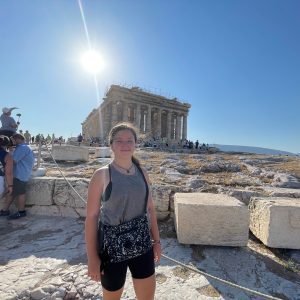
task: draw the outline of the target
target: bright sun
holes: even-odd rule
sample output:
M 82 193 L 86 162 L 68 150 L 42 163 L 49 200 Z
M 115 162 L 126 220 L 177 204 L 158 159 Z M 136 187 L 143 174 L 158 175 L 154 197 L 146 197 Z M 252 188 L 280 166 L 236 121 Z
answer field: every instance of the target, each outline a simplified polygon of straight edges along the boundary
M 81 59 L 81 63 L 83 67 L 86 71 L 94 74 L 98 73 L 103 70 L 103 69 L 105 65 L 103 58 L 94 50 L 89 50 L 82 55 Z

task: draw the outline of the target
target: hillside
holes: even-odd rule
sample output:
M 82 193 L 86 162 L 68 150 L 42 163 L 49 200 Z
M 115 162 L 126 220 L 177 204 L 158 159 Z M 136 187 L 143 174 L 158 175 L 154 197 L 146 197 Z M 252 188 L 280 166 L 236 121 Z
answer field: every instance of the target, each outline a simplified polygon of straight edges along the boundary
M 215 144 L 211 144 L 211 146 L 216 147 L 222 151 L 227 152 L 240 152 L 258 154 L 275 155 L 279 155 L 296 156 L 300 154 L 298 154 L 280 150 L 266 148 L 260 147 L 247 146 L 233 145 L 227 145 Z

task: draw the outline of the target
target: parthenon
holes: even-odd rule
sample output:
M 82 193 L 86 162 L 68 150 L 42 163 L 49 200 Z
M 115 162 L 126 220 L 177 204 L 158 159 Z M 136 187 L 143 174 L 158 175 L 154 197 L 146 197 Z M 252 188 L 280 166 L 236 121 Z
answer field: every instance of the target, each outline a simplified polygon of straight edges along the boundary
M 120 122 L 131 122 L 138 130 L 139 135 L 143 134 L 144 136 L 158 140 L 163 139 L 170 141 L 179 141 L 187 138 L 187 117 L 191 104 L 179 102 L 177 98 L 169 99 L 162 96 L 147 92 L 138 87 L 129 88 L 117 85 L 111 85 L 103 101 L 99 107 L 91 112 L 82 124 L 82 132 L 85 137 L 97 137 L 104 140 L 107 137 L 110 130 L 114 125 Z

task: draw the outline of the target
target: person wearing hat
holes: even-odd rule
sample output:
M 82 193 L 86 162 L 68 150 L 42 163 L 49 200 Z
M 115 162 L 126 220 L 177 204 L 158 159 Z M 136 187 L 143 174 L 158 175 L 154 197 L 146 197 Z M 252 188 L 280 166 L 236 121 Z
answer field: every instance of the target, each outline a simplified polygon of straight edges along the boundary
M 6 196 L 10 196 L 12 194 L 13 188 L 13 161 L 12 157 L 7 150 L 8 146 L 9 146 L 10 142 L 9 138 L 6 136 L 0 135 L 0 199 L 3 195 L 5 191 L 6 192 Z M 2 210 L 0 210 L 0 216 L 8 216 L 9 212 Z
M 0 134 L 3 135 L 4 135 L 10 138 L 14 133 L 16 133 L 19 123 L 20 122 L 16 122 L 12 116 L 11 118 L 11 111 L 14 109 L 16 109 L 16 107 L 9 108 L 5 107 L 2 110 L 3 113 L 2 114 L 0 117 L 1 123 L 2 123 L 2 127 L 0 129 Z

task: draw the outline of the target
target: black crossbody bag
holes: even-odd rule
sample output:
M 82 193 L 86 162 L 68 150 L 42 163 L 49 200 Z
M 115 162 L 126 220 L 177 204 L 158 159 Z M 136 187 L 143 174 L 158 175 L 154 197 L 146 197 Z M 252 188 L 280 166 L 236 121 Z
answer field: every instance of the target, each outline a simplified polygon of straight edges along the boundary
M 146 193 L 144 210 L 144 214 L 131 220 L 117 225 L 107 225 L 99 221 L 98 232 L 98 239 L 99 253 L 101 261 L 101 269 L 103 269 L 107 263 L 115 263 L 134 258 L 144 254 L 152 247 L 149 224 L 147 214 L 147 206 L 149 191 L 148 185 L 140 166 L 136 165 L 137 168 L 142 175 L 144 181 L 146 186 Z M 110 181 L 108 187 L 110 193 L 112 186 L 110 164 L 109 169 Z

